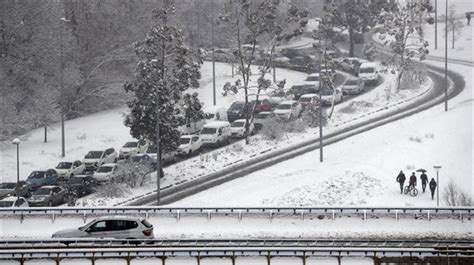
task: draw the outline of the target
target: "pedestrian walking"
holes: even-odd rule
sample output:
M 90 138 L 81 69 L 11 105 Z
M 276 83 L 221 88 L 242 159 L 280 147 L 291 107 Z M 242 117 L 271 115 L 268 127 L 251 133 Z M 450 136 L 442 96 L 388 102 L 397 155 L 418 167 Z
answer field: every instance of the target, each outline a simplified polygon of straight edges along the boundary
M 406 179 L 406 178 L 404 173 L 402 172 L 404 171 L 400 171 L 400 172 L 397 177 L 396 180 L 400 185 L 401 195 L 403 192 L 404 183 Z
M 437 184 L 435 180 L 433 179 L 435 178 L 432 178 L 429 184 L 430 189 L 432 198 L 433 201 L 434 199 L 434 194 L 437 187 Z
M 426 171 L 423 171 L 420 177 L 420 178 L 422 185 L 422 190 L 424 194 L 426 187 L 428 183 L 428 178 L 425 172 Z
M 417 179 L 415 173 L 416 172 L 412 172 L 412 174 L 409 179 L 409 183 L 408 190 L 410 190 L 410 188 L 415 188 L 417 181 Z
M 467 25 L 470 25 L 471 15 L 471 13 L 469 12 L 464 13 L 466 14 L 467 21 Z

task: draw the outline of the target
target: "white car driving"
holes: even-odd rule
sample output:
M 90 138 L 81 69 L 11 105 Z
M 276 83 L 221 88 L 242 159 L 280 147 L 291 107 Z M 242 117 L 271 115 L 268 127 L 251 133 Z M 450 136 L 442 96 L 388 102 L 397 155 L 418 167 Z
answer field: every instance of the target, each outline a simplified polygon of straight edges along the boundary
M 231 123 L 231 136 L 234 137 L 244 137 L 246 136 L 246 132 L 245 128 L 246 124 L 246 120 L 244 119 L 238 119 Z M 251 123 L 249 125 L 249 134 L 252 135 L 254 130 L 254 125 L 255 124 Z
M 299 116 L 302 110 L 302 108 L 298 101 L 292 100 L 288 100 L 290 101 L 285 101 L 279 104 L 276 108 L 274 112 L 278 118 L 286 120 L 290 120 L 295 119 Z
M 98 182 L 105 182 L 110 180 L 117 169 L 117 164 L 115 163 L 106 163 L 99 167 L 93 174 L 93 178 Z
M 177 149 L 177 154 L 182 155 L 190 155 L 194 153 L 199 151 L 202 147 L 202 142 L 199 136 L 200 135 L 184 135 L 180 137 L 179 141 L 179 145 Z
M 81 161 L 77 160 L 73 162 L 60 162 L 55 168 L 58 175 L 58 179 L 61 180 L 67 180 L 71 178 L 72 176 L 81 174 L 86 170 L 85 166 Z

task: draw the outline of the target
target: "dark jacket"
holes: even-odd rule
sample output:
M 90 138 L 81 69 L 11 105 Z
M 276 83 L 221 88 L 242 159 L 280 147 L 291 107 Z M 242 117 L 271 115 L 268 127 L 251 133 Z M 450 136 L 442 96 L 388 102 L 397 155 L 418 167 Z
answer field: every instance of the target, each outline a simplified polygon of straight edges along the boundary
M 435 190 L 437 186 L 437 185 L 436 181 L 433 179 L 432 179 L 429 184 L 429 186 L 431 190 Z
M 409 180 L 409 184 L 411 184 L 416 185 L 417 181 L 416 176 L 415 175 L 411 175 Z
M 424 173 L 422 173 L 420 177 L 422 184 L 424 184 L 428 183 L 428 178 L 426 174 Z
M 404 174 L 404 173 L 401 172 L 401 174 L 400 172 L 396 179 L 397 182 L 401 183 L 405 182 L 406 178 Z

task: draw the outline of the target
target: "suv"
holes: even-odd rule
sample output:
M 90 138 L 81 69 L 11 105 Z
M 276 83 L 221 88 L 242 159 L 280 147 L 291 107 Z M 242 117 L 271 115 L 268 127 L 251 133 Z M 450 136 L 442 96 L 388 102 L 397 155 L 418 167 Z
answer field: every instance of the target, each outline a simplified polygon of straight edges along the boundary
M 202 142 L 199 136 L 200 135 L 184 135 L 180 137 L 179 141 L 179 145 L 177 149 L 177 154 L 180 155 L 190 155 L 194 153 L 199 151 L 202 147 Z
M 103 238 L 126 239 L 154 239 L 153 225 L 143 218 L 127 216 L 111 216 L 109 217 L 100 217 L 79 228 L 62 230 L 54 233 L 51 237 L 55 238 Z
M 110 180 L 117 169 L 117 164 L 113 163 L 108 163 L 101 165 L 93 174 L 93 178 L 98 182 L 105 182 Z
M 245 119 L 238 119 L 240 120 L 235 120 L 235 121 L 231 123 L 231 136 L 234 137 L 246 137 L 246 124 L 247 124 Z M 249 125 L 249 134 L 252 135 L 253 135 L 254 131 L 254 124 L 252 121 Z
M 131 157 L 131 160 L 136 162 L 141 161 L 148 161 L 152 163 L 152 164 L 156 166 L 157 162 L 157 150 L 155 146 L 153 145 L 149 145 L 145 153 L 143 154 L 137 154 Z M 177 151 L 172 151 L 166 152 L 162 151 L 161 157 L 162 159 L 161 160 L 162 166 L 168 164 L 173 163 L 177 161 L 176 152 Z
M 302 111 L 312 111 L 316 110 L 319 105 L 319 95 L 317 94 L 306 94 L 301 96 L 298 102 L 299 102 L 302 107 Z
M 87 155 L 84 158 L 83 162 L 85 165 L 86 171 L 95 171 L 97 168 L 106 163 L 115 163 L 117 160 L 117 154 L 114 148 L 109 148 L 104 151 L 89 151 Z
M 291 100 L 289 101 L 285 101 L 279 104 L 274 112 L 278 118 L 285 120 L 291 120 L 295 119 L 299 117 L 301 112 L 302 111 L 301 106 L 298 101 Z
M 245 118 L 253 109 L 254 104 L 256 103 L 255 101 L 251 102 L 249 102 L 246 107 L 245 101 L 236 101 L 231 104 L 231 105 L 227 111 L 227 116 L 228 120 L 231 124 L 234 120 Z
M 289 93 L 294 95 L 294 100 L 299 100 L 300 96 L 306 94 L 314 94 L 318 93 L 319 89 L 317 86 L 311 85 L 296 85 L 292 86 L 289 92 Z
M 129 157 L 138 153 L 144 153 L 147 147 L 147 145 L 145 141 L 129 141 L 131 142 L 126 142 L 119 151 L 119 159 L 128 159 Z

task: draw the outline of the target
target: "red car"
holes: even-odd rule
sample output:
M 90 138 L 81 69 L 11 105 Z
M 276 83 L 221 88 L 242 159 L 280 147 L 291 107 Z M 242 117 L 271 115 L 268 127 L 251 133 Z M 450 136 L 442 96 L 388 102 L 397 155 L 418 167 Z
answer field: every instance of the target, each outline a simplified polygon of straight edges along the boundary
M 258 113 L 264 111 L 270 111 L 274 108 L 273 107 L 271 103 L 268 99 L 261 99 L 263 100 L 258 100 L 258 101 L 255 108 L 255 113 Z M 252 104 L 255 104 L 255 101 L 252 101 Z

